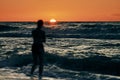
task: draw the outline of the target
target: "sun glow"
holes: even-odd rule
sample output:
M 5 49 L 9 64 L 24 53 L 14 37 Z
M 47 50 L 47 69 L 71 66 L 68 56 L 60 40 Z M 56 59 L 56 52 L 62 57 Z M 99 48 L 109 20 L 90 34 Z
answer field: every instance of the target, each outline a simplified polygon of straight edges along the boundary
M 57 28 L 57 23 L 56 19 L 53 18 L 49 20 L 49 22 L 50 28 L 55 29 L 53 28 Z
M 54 19 L 50 19 L 50 23 L 56 23 L 56 20 Z

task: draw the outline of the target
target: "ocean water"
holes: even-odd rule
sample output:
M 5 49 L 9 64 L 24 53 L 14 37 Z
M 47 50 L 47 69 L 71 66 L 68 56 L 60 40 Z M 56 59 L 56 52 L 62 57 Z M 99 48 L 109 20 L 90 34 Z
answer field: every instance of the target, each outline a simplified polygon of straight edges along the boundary
M 120 22 L 60 22 L 55 25 L 51 25 L 46 23 L 44 28 L 42 29 L 46 31 L 47 40 L 45 44 L 45 54 L 44 69 L 43 76 L 47 77 L 51 77 L 56 79 L 73 80 L 120 80 L 120 50 Z M 1 22 L 0 25 L 0 77 L 3 76 L 10 76 L 27 77 L 26 74 L 28 74 L 30 71 L 32 64 L 31 48 L 32 42 L 31 31 L 36 28 L 36 23 L 34 22 Z M 36 77 L 38 73 L 38 69 L 36 69 L 35 74 Z M 11 73 L 13 74 L 8 74 Z

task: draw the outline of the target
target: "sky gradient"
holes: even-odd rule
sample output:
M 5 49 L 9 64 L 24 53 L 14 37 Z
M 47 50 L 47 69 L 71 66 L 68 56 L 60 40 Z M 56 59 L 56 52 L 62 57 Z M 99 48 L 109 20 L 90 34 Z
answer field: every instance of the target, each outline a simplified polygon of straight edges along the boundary
M 59 21 L 120 21 L 120 0 L 0 0 L 0 21 L 35 21 L 39 19 L 42 19 L 46 21 L 52 19 L 50 18 L 54 18 Z

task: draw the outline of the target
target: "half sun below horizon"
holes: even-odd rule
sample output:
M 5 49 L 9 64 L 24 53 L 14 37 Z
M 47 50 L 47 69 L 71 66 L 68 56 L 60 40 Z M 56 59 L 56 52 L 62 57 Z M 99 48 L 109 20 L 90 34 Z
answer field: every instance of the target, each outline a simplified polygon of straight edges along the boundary
M 50 23 L 56 23 L 56 19 L 52 18 L 51 20 L 50 18 Z

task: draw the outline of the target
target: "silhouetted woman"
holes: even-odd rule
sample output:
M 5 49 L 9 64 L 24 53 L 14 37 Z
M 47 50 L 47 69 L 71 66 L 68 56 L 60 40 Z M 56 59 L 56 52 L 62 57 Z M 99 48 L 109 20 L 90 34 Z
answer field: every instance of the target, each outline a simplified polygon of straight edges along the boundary
M 43 60 L 44 56 L 43 58 L 44 53 L 44 49 L 43 42 L 44 44 L 46 40 L 45 33 L 43 30 L 40 29 L 42 28 L 44 23 L 43 20 L 38 20 L 37 24 L 37 28 L 36 29 L 32 31 L 33 42 L 32 49 L 33 63 L 33 65 L 31 71 L 31 76 L 33 76 L 33 73 L 36 68 L 37 65 L 39 65 L 39 80 L 41 80 L 42 76 L 43 68 Z

